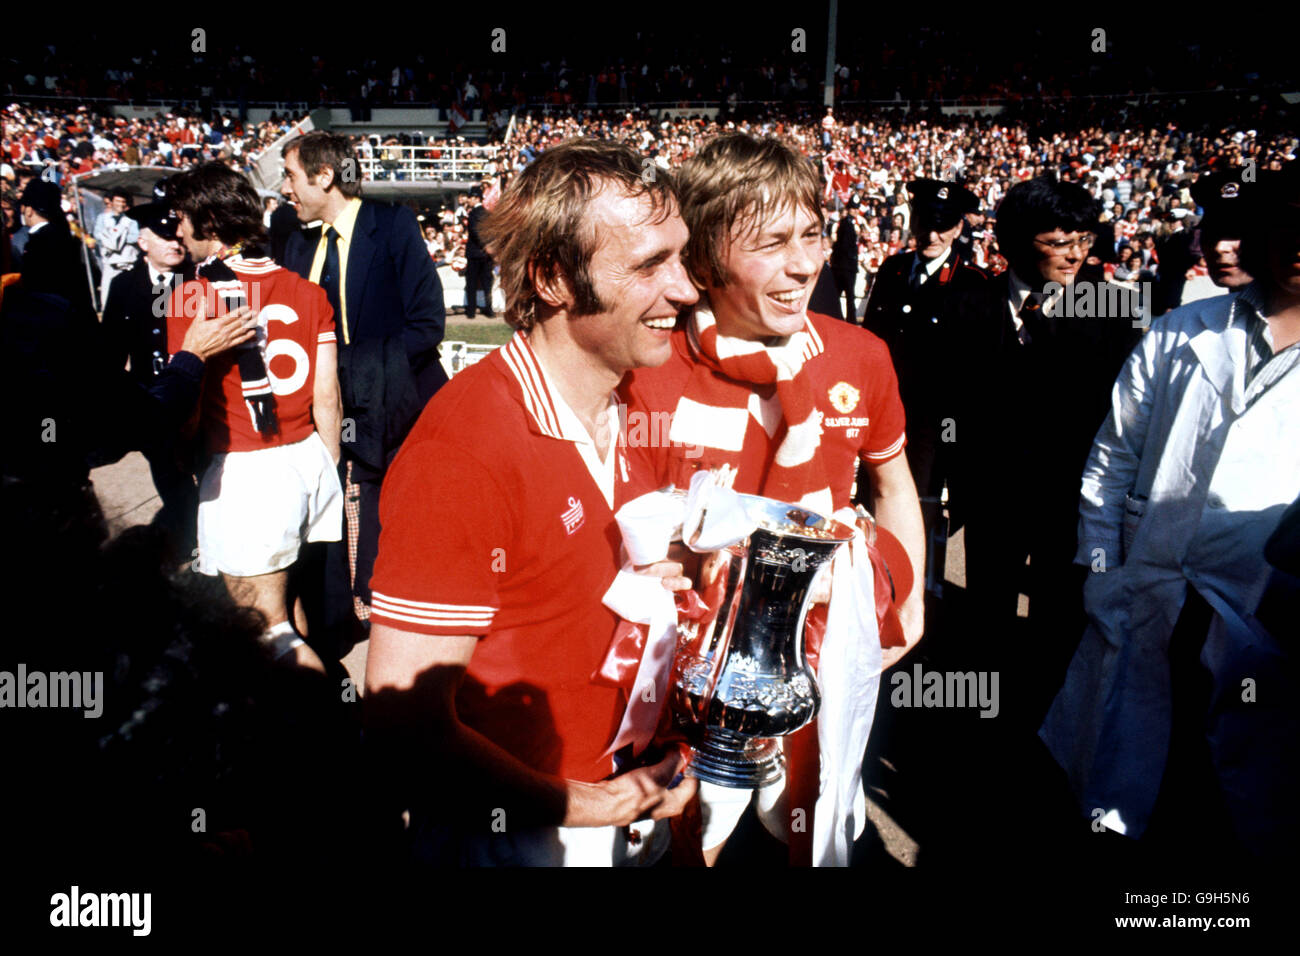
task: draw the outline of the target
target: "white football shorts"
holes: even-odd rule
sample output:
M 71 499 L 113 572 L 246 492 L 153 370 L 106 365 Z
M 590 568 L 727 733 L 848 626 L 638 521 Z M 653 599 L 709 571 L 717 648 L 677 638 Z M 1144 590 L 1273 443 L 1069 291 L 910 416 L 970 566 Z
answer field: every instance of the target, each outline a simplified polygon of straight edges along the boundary
M 336 466 L 318 433 L 296 443 L 252 451 L 215 454 L 200 483 L 197 527 L 198 555 L 193 567 L 202 574 L 248 577 L 285 570 L 295 562 L 302 543 L 341 540 L 343 519 L 343 497 Z

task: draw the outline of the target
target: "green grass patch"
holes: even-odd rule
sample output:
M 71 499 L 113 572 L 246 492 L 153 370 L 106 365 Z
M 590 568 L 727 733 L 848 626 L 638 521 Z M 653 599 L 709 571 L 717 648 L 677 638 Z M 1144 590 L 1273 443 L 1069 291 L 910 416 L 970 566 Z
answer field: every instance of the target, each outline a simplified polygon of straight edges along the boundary
M 462 341 L 470 344 L 499 345 L 506 344 L 514 334 L 514 329 L 502 322 L 475 322 L 447 325 L 443 341 Z

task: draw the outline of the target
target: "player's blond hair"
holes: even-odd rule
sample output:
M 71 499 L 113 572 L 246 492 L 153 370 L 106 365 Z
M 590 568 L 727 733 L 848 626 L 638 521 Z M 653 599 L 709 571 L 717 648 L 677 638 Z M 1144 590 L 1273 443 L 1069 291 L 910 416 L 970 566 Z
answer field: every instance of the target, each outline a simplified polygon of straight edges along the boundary
M 791 145 L 774 138 L 758 138 L 740 132 L 724 134 L 712 140 L 679 168 L 677 186 L 682 215 L 690 234 L 684 258 L 693 281 L 701 288 L 726 285 L 728 278 L 724 265 L 725 251 L 736 238 L 737 223 L 746 234 L 759 229 L 770 212 L 790 207 L 808 209 L 820 224 L 825 222 L 820 206 L 821 178 L 809 159 Z

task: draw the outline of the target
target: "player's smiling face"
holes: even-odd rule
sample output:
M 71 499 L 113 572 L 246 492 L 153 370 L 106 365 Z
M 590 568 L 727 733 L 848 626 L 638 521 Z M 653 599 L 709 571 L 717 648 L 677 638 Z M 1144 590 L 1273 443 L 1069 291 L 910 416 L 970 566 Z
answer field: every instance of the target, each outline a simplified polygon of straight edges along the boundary
M 680 311 L 698 300 L 698 293 L 690 281 L 681 258 L 689 233 L 675 205 L 666 215 L 645 196 L 633 196 L 607 185 L 588 202 L 587 213 L 597 242 L 589 265 L 590 282 L 605 311 L 569 318 L 570 333 L 585 351 L 597 357 L 605 367 L 620 375 L 633 368 L 662 365 L 671 355 L 670 337 Z
M 708 286 L 708 299 L 721 334 L 752 340 L 790 336 L 804 327 L 808 301 L 823 263 L 820 221 L 811 210 L 793 203 L 769 212 L 757 228 L 742 218 L 733 229 L 731 241 L 722 262 L 728 280 L 724 286 Z

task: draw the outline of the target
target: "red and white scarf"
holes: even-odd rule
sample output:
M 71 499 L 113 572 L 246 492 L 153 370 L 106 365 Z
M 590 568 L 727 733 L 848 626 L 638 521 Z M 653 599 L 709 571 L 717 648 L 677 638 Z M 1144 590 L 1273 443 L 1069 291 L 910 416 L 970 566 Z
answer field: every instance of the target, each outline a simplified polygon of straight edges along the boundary
M 739 468 L 750 416 L 749 403 L 756 386 L 775 384 L 786 430 L 759 493 L 772 499 L 793 503 L 828 517 L 834 509 L 826 471 L 821 458 L 822 413 L 816 407 L 813 390 L 804 369 L 807 362 L 824 352 L 824 342 L 808 320 L 800 331 L 771 345 L 719 334 L 713 314 L 703 299 L 688 320 L 688 339 L 697 361 L 673 415 L 670 436 L 675 454 L 683 459 L 676 464 L 696 470 L 714 468 L 726 463 Z M 685 448 L 705 448 L 703 456 L 686 460 Z

